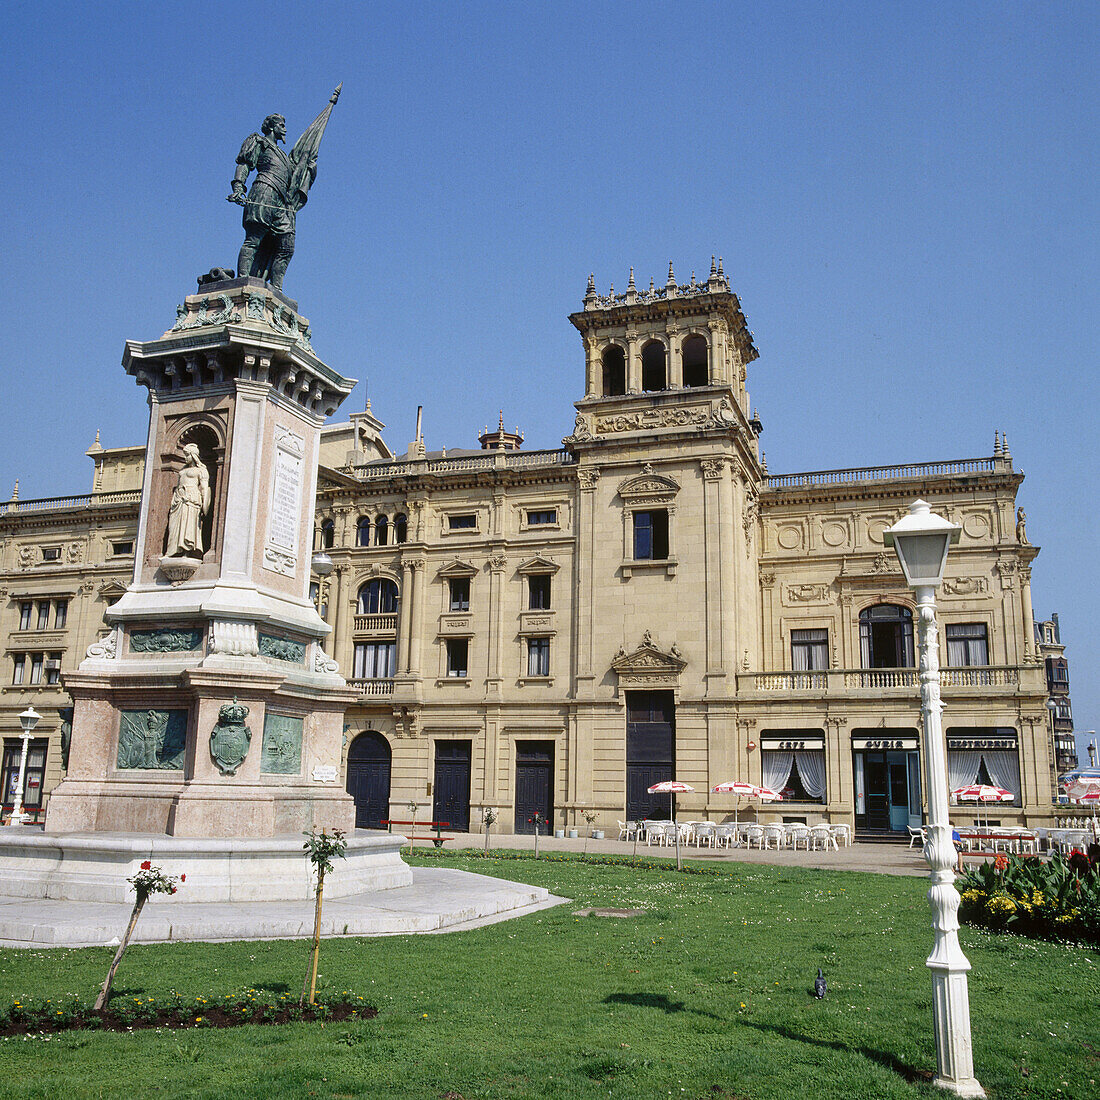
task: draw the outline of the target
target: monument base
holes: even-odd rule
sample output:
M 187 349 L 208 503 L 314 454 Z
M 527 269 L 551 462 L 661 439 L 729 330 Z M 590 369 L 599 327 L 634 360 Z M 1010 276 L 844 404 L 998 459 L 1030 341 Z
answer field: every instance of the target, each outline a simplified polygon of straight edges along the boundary
M 291 834 L 258 839 L 165 836 L 127 833 L 46 834 L 16 826 L 0 828 L 0 896 L 34 899 L 132 903 L 134 895 L 128 880 L 147 859 L 171 876 L 187 875 L 180 894 L 189 902 L 299 901 L 313 898 L 315 883 L 302 836 Z M 399 855 L 406 838 L 399 835 L 358 829 L 348 836 L 346 859 L 336 860 L 334 873 L 325 879 L 325 898 L 337 898 L 412 885 L 412 871 Z

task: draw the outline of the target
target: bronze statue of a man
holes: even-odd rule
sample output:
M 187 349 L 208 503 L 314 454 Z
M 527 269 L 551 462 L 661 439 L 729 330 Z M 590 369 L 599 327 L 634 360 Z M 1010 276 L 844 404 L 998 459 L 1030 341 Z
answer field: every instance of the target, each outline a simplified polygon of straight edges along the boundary
M 286 122 L 282 115 L 272 114 L 263 121 L 260 134 L 252 133 L 242 145 L 228 200 L 244 207 L 243 220 L 245 239 L 238 256 L 237 275 L 261 278 L 279 290 L 294 249 L 296 213 L 306 204 L 309 190 L 316 176 L 318 150 L 330 112 L 340 93 L 338 85 L 328 104 L 287 154 L 278 146 L 286 140 Z M 248 176 L 254 170 L 256 175 L 246 196 L 245 187 Z

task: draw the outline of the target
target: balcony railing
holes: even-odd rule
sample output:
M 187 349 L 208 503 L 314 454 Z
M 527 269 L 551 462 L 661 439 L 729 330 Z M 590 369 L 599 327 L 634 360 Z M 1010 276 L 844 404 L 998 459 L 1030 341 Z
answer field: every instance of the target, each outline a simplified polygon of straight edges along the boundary
M 823 693 L 840 693 L 846 691 L 885 691 L 900 689 L 916 692 L 919 688 L 919 673 L 914 668 L 882 668 L 878 669 L 837 669 L 814 671 L 790 671 L 743 673 L 738 676 L 740 690 L 774 693 L 818 692 Z M 1016 666 L 974 666 L 941 669 L 941 685 L 944 689 L 967 688 L 1016 688 L 1020 682 L 1020 669 Z
M 348 686 L 358 691 L 363 696 L 381 696 L 392 695 L 394 690 L 394 679 L 348 679 Z
M 141 496 L 140 490 L 128 490 L 119 492 L 97 493 L 60 497 L 9 501 L 0 503 L 0 516 L 8 516 L 18 514 L 70 510 L 101 506 L 114 506 L 122 504 L 138 504 Z
M 375 613 L 373 614 L 358 614 L 354 616 L 354 631 L 358 633 L 394 633 L 397 628 L 397 613 Z
M 487 452 L 468 456 L 384 463 L 369 463 L 347 467 L 348 472 L 361 479 L 373 479 L 390 477 L 411 476 L 422 473 L 449 474 L 497 468 L 518 469 L 536 467 L 569 465 L 575 461 L 567 451 L 560 449 L 544 451 Z
M 910 464 L 816 471 L 787 474 L 770 475 L 765 480 L 765 487 L 772 490 L 801 488 L 872 481 L 952 476 L 993 472 L 998 469 L 1011 470 L 1010 464 L 1005 459 L 985 458 L 975 458 L 916 464 Z

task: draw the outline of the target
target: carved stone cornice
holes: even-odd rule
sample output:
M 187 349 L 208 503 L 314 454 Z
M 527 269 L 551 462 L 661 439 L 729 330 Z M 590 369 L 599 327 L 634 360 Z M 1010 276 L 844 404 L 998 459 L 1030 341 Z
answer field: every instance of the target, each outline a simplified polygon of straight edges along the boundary
M 581 490 L 594 490 L 596 487 L 601 475 L 600 469 L 596 467 L 581 467 L 577 472 L 579 486 Z
M 721 480 L 728 462 L 720 456 L 715 458 L 707 458 L 701 459 L 699 465 L 705 480 Z
M 646 631 L 642 641 L 634 651 L 629 654 L 623 646 L 611 662 L 611 669 L 618 677 L 620 685 L 643 686 L 678 685 L 679 674 L 687 666 L 675 642 L 666 653 L 654 643 L 650 632 Z

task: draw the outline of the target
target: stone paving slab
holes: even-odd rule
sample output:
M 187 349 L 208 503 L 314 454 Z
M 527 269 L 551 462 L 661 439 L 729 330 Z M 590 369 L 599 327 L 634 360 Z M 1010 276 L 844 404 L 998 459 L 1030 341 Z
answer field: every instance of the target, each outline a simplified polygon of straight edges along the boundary
M 446 868 L 413 868 L 413 885 L 325 901 L 323 909 L 322 936 L 371 936 L 452 931 L 492 923 L 566 902 L 542 888 Z M 314 913 L 313 902 L 186 903 L 183 888 L 177 896 L 152 898 L 142 912 L 132 942 L 208 942 L 312 937 Z M 74 947 L 116 944 L 128 921 L 132 905 L 109 902 L 78 902 L 0 897 L 0 947 Z

